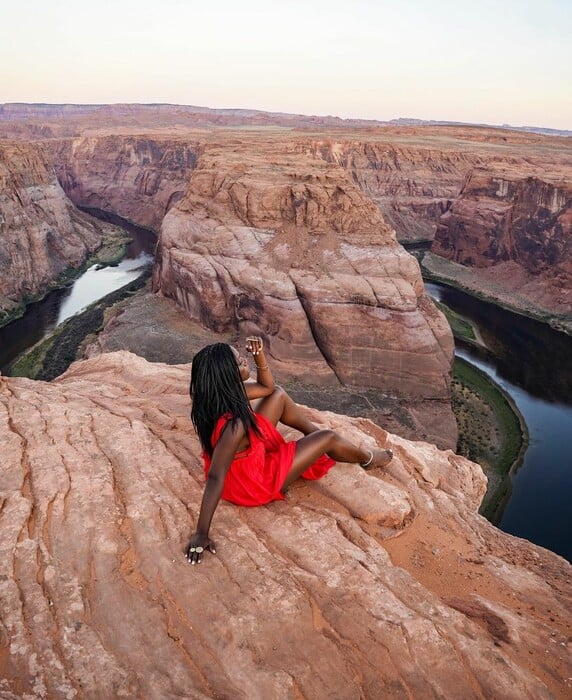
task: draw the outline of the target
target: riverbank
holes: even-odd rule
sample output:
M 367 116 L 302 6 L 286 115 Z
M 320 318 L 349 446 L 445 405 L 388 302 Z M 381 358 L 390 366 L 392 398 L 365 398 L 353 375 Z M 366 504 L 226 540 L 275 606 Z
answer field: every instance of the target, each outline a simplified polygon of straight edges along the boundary
M 481 300 L 495 305 L 512 312 L 547 324 L 555 330 L 572 336 L 572 315 L 556 313 L 535 303 L 529 298 L 514 289 L 510 288 L 499 279 L 495 279 L 494 283 L 486 276 L 488 272 L 481 270 L 476 270 L 453 262 L 429 252 L 419 251 L 416 256 L 419 261 L 424 280 L 437 282 L 444 284 L 471 295 Z
M 52 334 L 18 359 L 9 370 L 9 376 L 22 376 L 34 379 L 49 381 L 63 373 L 73 361 L 81 357 L 81 350 L 90 337 L 95 335 L 104 327 L 106 320 L 105 312 L 120 302 L 132 296 L 145 286 L 151 275 L 150 267 L 136 279 L 111 293 L 91 305 L 84 311 L 73 316 L 56 328 Z
M 516 471 L 522 462 L 529 440 L 528 430 L 523 417 L 509 395 L 484 372 L 460 358 L 456 358 L 453 370 L 452 393 L 452 404 L 459 430 L 458 453 L 480 464 L 488 479 L 487 491 L 480 508 L 480 513 L 489 520 L 493 520 L 510 489 L 510 475 Z
M 127 247 L 131 240 L 130 234 L 119 226 L 109 223 L 100 223 L 103 231 L 102 242 L 99 248 L 86 258 L 82 264 L 77 267 L 69 266 L 43 289 L 41 293 L 26 296 L 19 302 L 12 300 L 3 300 L 2 308 L 0 308 L 0 329 L 23 316 L 28 306 L 42 300 L 52 291 L 69 286 L 89 268 L 94 265 L 107 266 L 115 266 L 124 258 Z
M 480 509 L 481 514 L 494 521 L 494 517 L 510 490 L 510 474 L 515 472 L 522 462 L 529 438 L 526 423 L 511 397 L 483 371 L 457 356 L 454 363 L 451 391 L 452 395 L 452 407 L 457 421 L 459 436 L 456 452 L 480 464 L 488 479 L 487 491 Z M 444 313 L 451 327 L 455 339 L 473 347 L 486 348 L 478 326 L 468 318 L 455 311 L 441 301 L 433 300 L 439 309 Z

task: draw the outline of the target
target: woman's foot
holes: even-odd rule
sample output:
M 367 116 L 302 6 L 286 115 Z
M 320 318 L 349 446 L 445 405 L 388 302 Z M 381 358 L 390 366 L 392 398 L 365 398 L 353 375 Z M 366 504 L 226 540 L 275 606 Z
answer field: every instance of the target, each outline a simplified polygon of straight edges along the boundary
M 367 470 L 387 466 L 391 461 L 393 457 L 393 453 L 391 449 L 376 449 L 372 450 L 365 448 L 368 453 L 368 457 L 364 462 L 360 463 L 361 467 Z

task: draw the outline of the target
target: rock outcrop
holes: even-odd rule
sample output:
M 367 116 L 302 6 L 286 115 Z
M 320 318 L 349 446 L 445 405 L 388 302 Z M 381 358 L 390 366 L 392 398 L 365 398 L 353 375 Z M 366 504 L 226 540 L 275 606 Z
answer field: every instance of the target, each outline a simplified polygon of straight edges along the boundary
M 43 292 L 67 267 L 77 267 L 102 243 L 102 232 L 98 224 L 77 210 L 65 195 L 41 147 L 29 144 L 11 143 L 1 143 L 0 148 L 0 314 L 8 312 L 23 300 Z
M 184 193 L 190 173 L 195 166 L 199 145 L 184 139 L 166 138 L 152 138 L 144 136 L 110 135 L 94 137 L 86 136 L 51 143 L 52 157 L 60 183 L 72 201 L 77 205 L 101 210 L 112 213 L 137 224 L 157 231 L 166 212 Z
M 388 470 L 365 472 L 356 465 L 339 465 L 320 482 L 294 484 L 286 500 L 251 510 L 221 503 L 213 521 L 212 534 L 218 545 L 216 557 L 207 554 L 202 564 L 193 568 L 183 559 L 184 546 L 196 520 L 204 482 L 197 443 L 188 415 L 188 366 L 154 365 L 127 353 L 112 353 L 73 365 L 67 373 L 50 384 L 23 379 L 0 378 L 0 437 L 2 444 L 0 511 L 0 694 L 6 698 L 265 698 L 500 698 L 568 698 L 570 693 L 571 568 L 563 558 L 499 531 L 475 513 L 486 486 L 479 466 L 422 442 L 409 443 L 364 420 L 314 412 L 311 418 L 357 441 L 391 445 L 396 455 Z
M 441 217 L 432 248 L 432 252 L 466 266 L 474 268 L 498 268 L 495 276 L 513 288 L 518 294 L 526 296 L 528 286 L 530 299 L 554 312 L 569 313 L 572 306 L 572 181 L 552 180 L 500 170 L 476 170 L 471 172 L 460 193 L 446 213 Z
M 183 198 L 171 208 L 163 220 L 153 278 L 154 289 L 176 300 L 191 316 L 215 331 L 266 335 L 271 355 L 282 372 L 297 365 L 296 375 L 307 382 L 378 387 L 384 391 L 426 398 L 447 399 L 454 342 L 447 323 L 425 294 L 418 264 L 396 241 L 393 230 L 385 224 L 376 206 L 353 185 L 342 169 L 312 156 L 304 156 L 280 142 L 245 140 L 231 145 L 205 147 Z

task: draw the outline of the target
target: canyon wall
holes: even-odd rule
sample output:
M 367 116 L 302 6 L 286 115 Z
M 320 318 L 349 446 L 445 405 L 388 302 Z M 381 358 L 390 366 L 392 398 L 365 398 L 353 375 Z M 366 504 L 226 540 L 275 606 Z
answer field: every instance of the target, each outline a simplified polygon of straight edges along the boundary
M 294 483 L 284 501 L 249 509 L 222 503 L 215 514 L 211 534 L 217 545 L 216 557 L 207 552 L 201 565 L 190 567 L 183 552 L 195 525 L 204 484 L 199 446 L 189 418 L 189 366 L 165 366 L 122 351 L 78 363 L 52 383 L 0 377 L 0 525 L 0 696 L 7 698 L 207 698 L 260 699 L 437 698 L 562 699 L 570 697 L 571 567 L 563 559 L 533 544 L 501 532 L 475 513 L 486 486 L 479 465 L 423 442 L 408 442 L 364 420 L 313 411 L 307 413 L 318 425 L 335 429 L 355 442 L 390 446 L 396 455 L 387 469 L 364 472 L 358 465 L 337 465 L 322 481 Z
M 356 188 L 343 169 L 276 140 L 246 140 L 205 146 L 183 199 L 170 209 L 163 221 L 153 278 L 154 289 L 174 299 L 194 318 L 217 332 L 233 331 L 240 335 L 261 334 L 268 338 L 269 350 L 279 369 L 296 368 L 296 375 L 306 381 L 370 386 L 407 396 L 447 400 L 453 349 L 452 335 L 445 320 L 425 295 L 417 262 L 396 242 L 393 230 L 385 224 L 376 206 Z
M 43 292 L 68 267 L 78 267 L 102 242 L 102 232 L 98 224 L 77 210 L 64 193 L 42 148 L 36 145 L 0 142 L 0 317 L 14 309 L 23 300 Z
M 360 189 L 378 205 L 385 221 L 393 227 L 400 241 L 432 240 L 440 218 L 457 198 L 467 177 L 475 170 L 508 170 L 516 177 L 530 175 L 571 181 L 570 162 L 571 140 L 564 138 L 549 139 L 539 135 L 490 128 L 452 127 L 428 127 L 372 129 L 338 134 L 330 133 L 327 138 L 300 140 L 299 147 L 302 152 L 309 152 L 342 166 Z
M 57 140 L 50 143 L 51 155 L 60 183 L 72 201 L 79 206 L 94 208 L 113 213 L 137 224 L 158 231 L 165 213 L 184 193 L 190 173 L 195 166 L 197 155 L 200 149 L 196 143 L 174 138 L 151 138 L 144 136 L 108 135 L 95 137 L 82 137 L 66 140 Z
M 526 288 L 531 287 L 530 298 L 558 312 L 569 313 L 572 306 L 572 181 L 568 179 L 548 179 L 501 169 L 476 169 L 468 176 L 460 194 L 453 202 L 450 208 L 440 219 L 432 249 L 436 254 L 466 266 L 490 270 L 490 275 L 484 272 L 483 279 L 496 274 L 500 282 L 504 276 L 510 285 L 511 278 L 517 292 L 526 293 Z
M 425 145 L 405 133 L 400 136 L 384 135 L 380 134 L 371 135 L 370 140 L 350 139 L 328 139 L 300 144 L 300 149 L 312 153 L 344 168 L 358 187 L 377 204 L 385 221 L 393 227 L 400 241 L 432 240 L 439 217 L 458 194 L 464 179 L 474 166 L 487 162 L 487 156 L 472 149 L 454 146 L 429 142 Z

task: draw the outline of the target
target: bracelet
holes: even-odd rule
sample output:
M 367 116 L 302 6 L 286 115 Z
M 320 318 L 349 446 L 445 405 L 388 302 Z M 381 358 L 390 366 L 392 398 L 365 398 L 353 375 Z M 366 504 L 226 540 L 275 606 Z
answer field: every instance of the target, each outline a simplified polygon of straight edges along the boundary
M 268 364 L 267 364 L 263 366 L 256 365 L 257 372 L 259 370 L 267 370 L 268 368 Z

